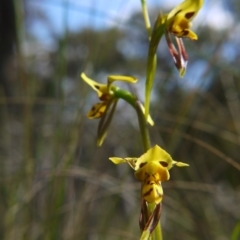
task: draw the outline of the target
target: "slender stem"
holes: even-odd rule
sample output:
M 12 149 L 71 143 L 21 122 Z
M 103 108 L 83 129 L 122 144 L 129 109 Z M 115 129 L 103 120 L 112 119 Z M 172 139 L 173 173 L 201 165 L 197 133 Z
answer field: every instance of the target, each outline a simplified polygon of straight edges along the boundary
M 115 98 L 119 98 L 124 100 L 130 104 L 133 108 L 135 108 L 137 97 L 132 94 L 129 92 L 125 90 L 118 88 L 117 87 L 114 91 L 114 96 Z
M 143 143 L 144 151 L 146 152 L 151 146 L 148 129 L 147 126 L 147 122 L 145 118 L 145 116 L 141 107 L 141 105 L 140 101 L 138 101 L 136 96 L 133 95 L 127 91 L 120 89 L 115 89 L 114 94 L 114 95 L 116 98 L 120 98 L 126 101 L 127 102 L 136 110 L 138 118 L 139 126 Z
M 153 80 L 150 80 L 154 78 L 155 72 L 152 71 L 153 67 L 151 66 L 149 66 L 149 55 L 148 57 L 147 71 L 146 78 L 145 96 L 145 115 L 146 119 L 149 113 L 150 97 L 150 93 L 149 89 L 151 89 L 150 85 L 149 87 L 149 82 L 153 82 Z M 143 15 L 144 20 L 146 29 L 147 29 L 149 40 L 150 41 L 151 41 L 151 37 L 152 33 L 151 25 L 147 8 L 146 0 L 141 0 L 142 9 Z M 156 63 L 156 57 L 154 62 Z M 150 72 L 149 70 L 150 68 Z
M 162 237 L 162 233 L 160 221 L 159 223 L 156 227 L 154 232 L 155 234 L 155 239 L 157 239 L 162 240 L 163 238 Z
M 148 116 L 149 112 L 150 94 L 146 94 L 148 99 L 148 105 L 144 105 L 146 106 L 145 113 L 145 117 L 141 110 L 140 106 L 138 102 L 136 102 L 136 109 L 138 117 L 139 124 L 140 130 L 145 152 L 151 147 L 150 139 L 149 137 L 149 133 L 146 120 Z M 151 40 L 152 31 L 147 8 L 146 0 L 141 0 L 141 1 L 143 16 L 145 24 L 148 34 L 149 40 Z M 148 82 L 153 82 L 156 70 L 157 60 L 155 53 L 150 60 L 148 55 L 147 78 L 152 77 L 152 81 L 146 81 L 148 85 Z M 161 229 L 160 222 L 159 222 L 151 235 L 150 239 L 155 240 L 162 240 L 162 234 Z M 155 203 L 150 203 L 152 204 L 148 204 L 148 208 L 149 214 L 153 212 L 156 205 Z M 151 89 L 152 85 L 151 87 L 150 85 L 150 91 Z
M 146 120 L 144 114 L 141 109 L 140 102 L 138 101 L 136 101 L 136 110 L 138 118 L 139 126 L 141 134 L 143 144 L 144 148 L 144 152 L 146 152 L 149 148 L 150 150 L 151 145 L 150 140 L 149 133 Z
M 165 32 L 165 21 L 160 12 L 155 22 L 150 40 L 148 52 L 147 66 L 146 73 L 145 93 L 145 115 L 146 119 L 149 113 L 150 101 L 151 91 L 153 86 L 155 75 L 157 63 L 157 58 L 156 53 L 158 45 L 161 39 L 161 38 Z
M 156 54 L 152 55 L 149 52 L 147 63 L 146 81 L 145 86 L 145 118 L 146 116 L 146 119 L 149 114 L 150 100 L 150 96 L 152 88 L 155 75 L 157 62 Z

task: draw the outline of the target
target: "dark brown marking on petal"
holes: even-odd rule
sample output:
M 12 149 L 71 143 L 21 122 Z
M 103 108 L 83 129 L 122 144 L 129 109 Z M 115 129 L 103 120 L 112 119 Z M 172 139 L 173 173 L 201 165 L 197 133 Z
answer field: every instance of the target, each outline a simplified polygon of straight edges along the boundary
M 96 111 L 94 110 L 96 109 L 94 105 L 91 109 L 91 111 Z
M 139 168 L 145 167 L 144 166 L 148 163 L 144 162 L 146 163 L 141 163 L 139 166 Z
M 164 167 L 168 167 L 168 163 L 167 163 L 163 161 L 158 162 Z
M 150 183 L 149 179 L 147 182 L 148 186 Z
M 189 19 L 196 13 L 194 12 L 190 12 L 185 14 L 185 18 Z
M 174 17 L 183 10 L 180 9 L 179 11 L 175 13 Z
M 145 174 L 146 178 L 144 179 L 146 179 L 150 176 L 146 171 Z
M 94 85 L 95 88 L 99 90 L 101 88 L 97 85 Z
M 148 191 L 143 195 L 144 197 L 150 195 L 153 190 L 153 188 L 150 188 L 149 191 Z
M 103 94 L 98 98 L 102 101 L 107 101 L 108 99 L 106 96 L 106 94 Z
M 189 34 L 189 30 L 184 30 L 183 33 L 184 37 L 185 36 Z
M 109 101 L 112 97 L 110 94 L 106 93 L 102 93 L 102 95 L 98 98 L 102 101 Z

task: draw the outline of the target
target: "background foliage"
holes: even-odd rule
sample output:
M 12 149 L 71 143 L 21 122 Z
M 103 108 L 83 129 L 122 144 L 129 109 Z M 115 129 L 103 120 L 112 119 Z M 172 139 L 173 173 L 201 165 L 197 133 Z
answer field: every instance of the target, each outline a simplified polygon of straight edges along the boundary
M 130 74 L 139 78 L 139 83 L 130 90 L 142 97 L 144 83 L 148 40 L 141 13 L 136 12 L 128 20 L 110 28 L 97 29 L 87 28 L 74 31 L 68 30 L 66 22 L 71 11 L 71 3 L 60 6 L 64 9 L 69 8 L 63 16 L 62 23 L 66 28 L 63 34 L 56 34 L 45 12 L 30 3 L 34 0 L 17 1 L 4 0 L 0 1 L 0 123 L 0 173 L 0 239 L 8 240 L 25 239 L 52 239 L 65 240 L 86 239 L 90 240 L 105 239 L 138 239 L 139 233 L 138 221 L 140 202 L 140 185 L 136 182 L 130 169 L 126 166 L 114 166 L 107 158 L 111 156 L 141 156 L 141 141 L 137 127 L 137 120 L 131 108 L 122 103 L 118 105 L 117 112 L 110 127 L 107 139 L 101 148 L 96 147 L 96 138 L 97 120 L 93 121 L 87 120 L 86 113 L 97 98 L 79 78 L 80 72 L 84 71 L 95 80 L 104 81 L 109 74 Z M 227 28 L 218 30 L 203 24 L 198 27 L 199 40 L 195 42 L 185 41 L 190 61 L 185 79 L 180 79 L 167 50 L 164 38 L 160 44 L 158 51 L 158 62 L 151 113 L 156 125 L 150 129 L 153 144 L 158 144 L 167 150 L 175 159 L 189 163 L 191 168 L 171 170 L 171 181 L 162 184 L 164 189 L 163 210 L 161 218 L 164 239 L 178 239 L 193 240 L 198 239 L 235 240 L 240 239 L 240 184 L 239 180 L 240 162 L 239 156 L 240 138 L 240 43 L 239 0 L 224 2 L 234 22 Z M 48 30 L 53 40 L 50 45 L 46 45 L 32 31 L 36 22 L 41 23 L 42 28 Z M 154 9 L 151 13 L 152 23 L 158 12 Z M 79 18 L 86 12 L 79 7 Z M 59 7 L 57 1 L 51 3 Z

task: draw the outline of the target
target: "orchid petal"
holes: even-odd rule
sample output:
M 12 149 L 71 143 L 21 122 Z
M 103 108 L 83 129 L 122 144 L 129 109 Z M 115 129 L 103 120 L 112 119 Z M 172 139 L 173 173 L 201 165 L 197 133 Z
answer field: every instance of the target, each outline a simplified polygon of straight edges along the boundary
M 171 11 L 168 15 L 167 20 L 167 25 L 168 31 L 178 37 L 186 37 L 191 39 L 192 40 L 197 40 L 197 36 L 191 29 L 190 31 L 191 23 L 191 22 L 201 8 L 203 4 L 204 0 L 185 0 Z
M 108 94 L 108 89 L 107 84 L 101 84 L 89 78 L 84 74 L 86 73 L 82 73 L 81 76 L 81 77 L 90 87 L 97 92 L 99 98 L 101 98 L 104 94 Z
M 115 164 L 128 163 L 134 170 L 135 168 L 135 164 L 137 160 L 137 158 L 123 158 L 113 157 L 108 158 Z
M 155 180 L 151 177 L 150 177 L 143 183 L 142 188 L 142 198 L 148 202 L 151 203 L 155 202 L 157 204 L 161 202 L 163 197 L 163 190 L 160 182 L 155 182 Z
M 157 162 L 164 166 L 165 167 L 169 170 L 172 166 L 173 160 L 171 156 L 163 149 L 158 146 L 159 145 L 155 145 L 154 147 L 150 149 L 140 157 L 136 163 L 136 170 L 140 168 L 142 164 L 149 162 Z
M 106 107 L 107 109 L 108 102 L 102 102 L 94 104 L 90 111 L 88 112 L 87 117 L 90 119 L 94 119 L 101 118 L 104 114 L 106 111 Z
M 152 176 L 155 180 L 155 182 L 164 181 L 165 181 L 169 180 L 170 176 L 169 172 L 167 168 L 162 166 L 159 162 L 148 162 L 145 164 L 141 165 L 141 167 L 135 172 L 135 176 L 137 180 L 142 181 L 146 181 L 146 179 L 150 176 Z
M 132 83 L 136 83 L 138 80 L 138 79 L 132 76 L 115 75 L 109 75 L 108 77 L 108 81 L 107 79 L 109 85 L 110 85 L 115 81 L 120 81 Z

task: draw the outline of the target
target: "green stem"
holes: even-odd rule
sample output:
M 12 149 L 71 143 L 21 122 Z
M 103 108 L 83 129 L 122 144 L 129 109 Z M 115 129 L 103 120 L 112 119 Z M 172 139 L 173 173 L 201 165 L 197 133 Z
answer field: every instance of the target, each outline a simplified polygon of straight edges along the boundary
M 155 76 L 157 61 L 156 55 L 155 54 L 151 55 L 150 51 L 148 55 L 147 66 L 146 75 L 145 92 L 145 111 L 146 109 L 145 115 L 146 119 L 149 114 L 150 100 L 150 98 L 151 92 Z
M 141 135 L 142 140 L 144 149 L 144 153 L 145 152 L 152 147 L 151 146 L 148 129 L 147 126 L 147 122 L 145 118 L 145 116 L 141 108 L 141 104 L 140 101 L 138 101 L 137 97 L 133 95 L 127 91 L 120 89 L 115 89 L 114 94 L 115 98 L 120 98 L 124 100 L 130 104 L 136 111 L 137 113 L 138 119 Z
M 119 98 L 124 100 L 130 104 L 133 108 L 135 108 L 137 97 L 133 95 L 129 92 L 125 90 L 119 88 L 115 88 L 117 89 L 114 89 L 114 96 L 115 98 Z
M 144 148 L 144 152 L 151 148 L 150 137 L 149 138 L 149 133 L 146 120 L 144 115 L 141 109 L 140 102 L 138 101 L 136 101 L 136 110 L 138 118 L 139 126 L 141 134 L 141 136 Z
M 139 124 L 140 130 L 145 152 L 151 147 L 148 128 L 147 129 L 147 124 L 146 120 L 148 116 L 149 112 L 150 98 L 150 94 L 156 70 L 157 60 L 155 53 L 156 53 L 156 49 L 155 48 L 152 54 L 151 51 L 152 50 L 151 46 L 151 39 L 152 31 L 147 8 L 146 0 L 141 0 L 141 1 L 143 16 L 146 28 L 147 29 L 150 42 L 150 46 L 148 58 L 147 73 L 146 85 L 148 89 L 148 94 L 146 91 L 145 96 L 145 117 L 141 110 L 138 102 L 136 102 L 136 109 L 138 117 Z M 161 230 L 160 221 L 159 223 L 154 230 L 151 237 L 149 237 L 153 240 L 162 240 L 162 234 Z M 151 203 L 149 205 L 148 203 L 148 208 L 149 214 L 153 212 L 156 205 L 155 203 Z M 157 40 L 160 40 L 161 36 L 160 38 Z
M 161 14 L 159 14 L 155 22 L 150 40 L 148 52 L 147 67 L 146 74 L 145 93 L 145 115 L 146 119 L 149 113 L 150 101 L 151 91 L 152 89 L 156 71 L 157 61 L 156 53 L 158 45 L 161 39 L 161 38 L 165 32 L 165 21 Z

